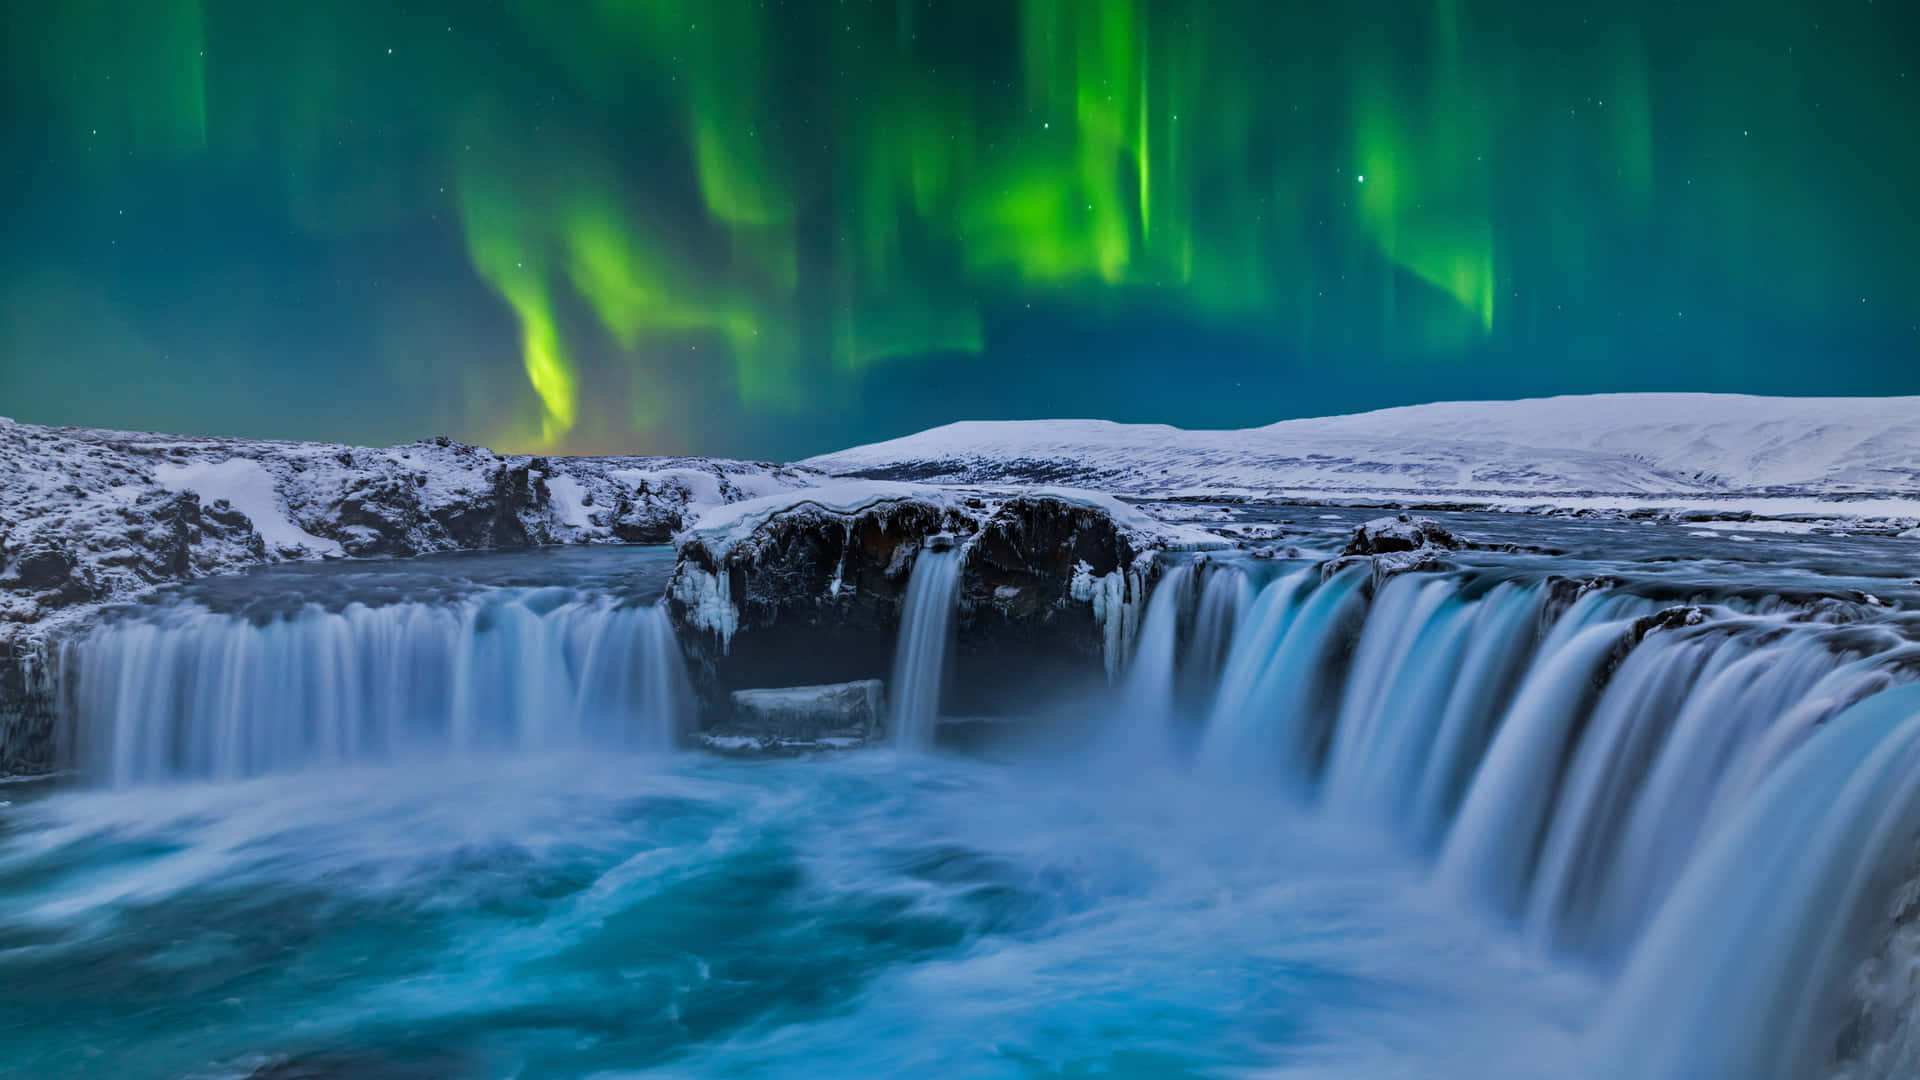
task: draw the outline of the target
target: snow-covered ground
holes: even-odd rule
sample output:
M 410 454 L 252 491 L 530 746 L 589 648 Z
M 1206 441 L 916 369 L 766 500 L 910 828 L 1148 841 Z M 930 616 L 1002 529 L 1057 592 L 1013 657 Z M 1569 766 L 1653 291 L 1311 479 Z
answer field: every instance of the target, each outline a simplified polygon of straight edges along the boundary
M 1095 499 L 1123 525 L 1145 517 L 1110 494 L 1150 498 L 1320 499 L 1479 506 L 1505 510 L 1693 511 L 1774 518 L 1875 520 L 1887 531 L 1920 537 L 1920 398 L 1796 399 L 1696 394 L 1624 394 L 1505 402 L 1443 403 L 1281 423 L 1242 431 L 1195 431 L 1092 420 L 959 423 L 786 466 L 693 458 L 507 456 L 441 439 L 377 449 L 318 443 L 163 436 L 0 422 L 0 630 L 169 581 L 271 561 L 561 543 L 665 540 L 714 508 L 746 504 L 699 522 L 708 533 L 753 527 L 755 517 L 794 508 L 789 491 L 823 488 L 803 500 L 833 507 L 846 500 L 925 495 L 931 485 L 983 485 L 1001 489 L 1067 485 L 1075 499 Z M 1196 536 L 1159 539 L 1170 546 L 1204 546 Z M 835 478 L 906 482 L 899 490 Z
M 1763 514 L 1839 514 L 1885 518 L 1920 515 L 1920 397 L 1799 399 L 1707 394 L 1617 394 L 1510 401 L 1437 403 L 1335 417 L 1294 420 L 1238 431 L 1188 431 L 1172 427 L 1091 420 L 964 422 L 810 459 L 802 464 L 831 474 L 942 483 L 1053 482 L 1147 497 L 1363 498 L 1468 503 L 1503 509 L 1705 507 Z
M 1162 520 L 1103 492 L 1051 486 L 992 489 L 903 483 L 880 480 L 832 480 L 810 488 L 784 491 L 709 509 L 689 525 L 686 537 L 697 538 L 719 560 L 773 517 L 817 512 L 825 517 L 846 518 L 881 504 L 914 501 L 958 511 L 981 520 L 988 517 L 1010 495 L 1044 496 L 1102 511 L 1140 547 L 1174 550 L 1206 550 L 1232 546 L 1232 542 L 1200 527 Z
M 384 449 L 283 441 L 180 437 L 0 422 L 0 633 L 59 611 L 128 596 L 152 585 L 274 561 L 548 544 L 629 541 L 663 542 L 710 507 L 818 483 L 826 478 L 803 469 L 717 459 L 628 457 L 577 458 L 504 455 L 438 438 Z

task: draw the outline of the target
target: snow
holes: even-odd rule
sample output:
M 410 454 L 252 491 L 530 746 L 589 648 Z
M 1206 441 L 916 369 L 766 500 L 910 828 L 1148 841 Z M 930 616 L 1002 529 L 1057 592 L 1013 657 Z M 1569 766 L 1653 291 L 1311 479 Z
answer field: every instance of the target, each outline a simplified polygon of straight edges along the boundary
M 580 481 L 571 476 L 558 475 L 548 479 L 548 487 L 554 501 L 554 515 L 561 524 L 574 529 L 589 529 L 595 527 L 595 523 L 585 502 L 586 492 Z
M 857 480 L 830 482 L 820 486 L 777 493 L 717 507 L 701 515 L 688 531 L 722 562 L 728 553 L 774 517 L 814 508 L 835 515 L 851 515 L 890 502 L 926 501 L 945 506 L 957 503 L 961 497 L 957 489 L 883 481 Z
M 1715 535 L 1712 531 L 1766 533 L 1794 535 L 1813 534 L 1821 528 L 1820 523 L 1808 521 L 1768 521 L 1715 521 L 1694 523 L 1702 530 L 1711 530 L 1703 535 Z
M 1105 493 L 1064 487 L 979 488 L 917 484 L 880 480 L 838 480 L 810 488 L 796 489 L 716 507 L 701 516 L 689 529 L 690 536 L 696 537 L 719 559 L 752 536 L 768 519 L 800 511 L 815 510 L 838 516 L 852 515 L 891 502 L 928 502 L 947 509 L 974 503 L 968 512 L 985 517 L 994 505 L 1018 496 L 1041 496 L 1095 509 L 1110 516 L 1118 528 L 1136 535 L 1142 545 L 1178 550 L 1205 550 L 1232 547 L 1232 542 L 1193 525 L 1164 522 L 1138 508 Z
M 1600 498 L 1652 500 L 1665 505 L 1699 505 L 1730 497 L 1825 500 L 1856 494 L 1879 496 L 1870 512 L 1884 516 L 1920 513 L 1920 398 L 1779 398 L 1705 394 L 1616 394 L 1494 402 L 1458 402 L 1411 406 L 1346 416 L 1293 420 L 1241 431 L 1202 431 L 1095 420 L 964 422 L 811 459 L 803 464 L 835 475 L 910 475 L 926 482 L 981 483 L 1042 479 L 1142 496 L 1390 497 L 1575 506 Z
M 715 458 L 509 456 L 440 438 L 384 448 L 286 441 L 199 437 L 12 424 L 0 425 L 0 645 L 43 632 L 54 615 L 82 617 L 89 608 L 135 595 L 167 581 L 235 571 L 260 562 L 340 556 L 390 556 L 483 547 L 496 543 L 598 543 L 667 538 L 708 506 L 820 482 L 825 477 L 809 470 Z M 233 514 L 204 514 L 223 500 Z M 641 491 L 640 477 L 658 482 Z
M 199 462 L 183 465 L 162 464 L 153 470 L 154 482 L 167 491 L 193 491 L 204 506 L 223 500 L 247 517 L 270 551 L 285 552 L 291 549 L 321 556 L 340 557 L 346 554 L 339 542 L 315 536 L 290 521 L 272 478 L 259 462 L 244 458 L 232 458 L 218 462 Z
M 1231 542 L 1205 529 L 1192 525 L 1163 521 L 1148 512 L 1106 493 L 1075 488 L 1047 486 L 1020 489 L 1019 494 L 1045 496 L 1103 511 L 1121 528 L 1146 537 L 1153 543 L 1171 550 L 1215 550 L 1234 546 Z
M 728 501 L 722 491 L 720 476 L 716 473 L 685 468 L 651 470 L 629 469 L 615 470 L 608 473 L 608 478 L 636 491 L 643 490 L 656 491 L 679 485 L 688 492 L 690 506 L 703 509 L 721 505 Z

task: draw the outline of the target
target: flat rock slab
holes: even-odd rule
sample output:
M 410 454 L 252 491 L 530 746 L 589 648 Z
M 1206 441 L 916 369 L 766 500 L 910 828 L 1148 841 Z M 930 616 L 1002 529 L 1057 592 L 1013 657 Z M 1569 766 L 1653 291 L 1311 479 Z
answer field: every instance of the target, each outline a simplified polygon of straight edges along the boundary
M 716 737 L 812 741 L 853 739 L 862 742 L 880 733 L 885 710 L 885 686 L 880 679 L 863 679 L 849 682 L 791 687 L 738 690 L 730 695 L 731 712 L 724 728 L 711 734 Z

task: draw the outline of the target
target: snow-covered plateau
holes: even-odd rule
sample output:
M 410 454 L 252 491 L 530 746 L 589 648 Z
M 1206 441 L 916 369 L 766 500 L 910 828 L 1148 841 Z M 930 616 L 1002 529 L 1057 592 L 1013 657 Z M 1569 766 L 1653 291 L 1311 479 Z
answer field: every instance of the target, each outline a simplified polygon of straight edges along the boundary
M 1920 515 L 1920 398 L 1777 398 L 1722 394 L 1649 393 L 1573 396 L 1516 401 L 1434 403 L 1335 417 L 1291 420 L 1247 430 L 1191 431 L 1162 425 L 1086 420 L 963 422 L 810 459 L 802 465 L 835 475 L 940 483 L 1054 482 L 1149 498 L 1348 499 L 1472 505 L 1493 509 L 1706 509 L 1773 517 L 1803 515 L 1900 519 Z

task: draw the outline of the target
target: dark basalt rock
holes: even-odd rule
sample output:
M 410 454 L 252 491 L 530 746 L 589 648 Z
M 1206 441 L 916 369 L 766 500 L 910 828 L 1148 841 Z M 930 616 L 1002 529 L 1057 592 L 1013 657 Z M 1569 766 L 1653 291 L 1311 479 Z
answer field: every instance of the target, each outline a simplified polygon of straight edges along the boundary
M 895 498 L 846 514 L 803 503 L 768 519 L 734 546 L 716 554 L 700 536 L 685 538 L 668 602 L 705 715 L 705 728 L 724 724 L 727 694 L 744 688 L 888 678 L 906 591 L 914 562 L 933 544 L 952 543 L 964 549 L 948 705 L 955 712 L 994 715 L 1033 705 L 1034 697 L 1105 679 L 1106 630 L 1088 596 L 1075 597 L 1075 582 L 1102 578 L 1119 603 L 1137 602 L 1146 583 L 1133 568 L 1142 552 L 1104 510 L 1053 496 L 1021 495 L 997 504 Z M 722 589 L 731 607 L 731 634 L 719 634 L 701 600 Z
M 1329 560 L 1321 565 L 1322 580 L 1327 580 L 1354 566 L 1365 565 L 1369 567 L 1376 585 L 1389 577 L 1404 573 L 1421 572 L 1440 572 L 1452 569 L 1452 564 L 1448 562 L 1432 547 L 1371 555 L 1348 555 Z
M 413 540 L 427 516 L 420 502 L 419 485 L 409 480 L 381 477 L 368 479 L 352 486 L 341 499 L 332 516 L 332 537 L 338 540 L 349 556 L 359 557 L 412 555 L 419 553 Z
M 615 498 L 609 527 L 617 538 L 627 543 L 666 544 L 691 521 L 687 520 L 694 494 L 682 479 L 670 477 L 656 483 L 641 483 L 635 498 L 620 492 Z
M 24 553 L 14 562 L 13 573 L 23 587 L 37 591 L 60 590 L 72 584 L 76 567 L 73 559 L 65 553 L 55 550 L 42 549 Z
M 1650 634 L 1657 631 L 1670 630 L 1701 625 L 1708 621 L 1712 614 L 1706 609 L 1696 605 L 1687 605 L 1667 608 L 1635 620 L 1625 636 L 1625 642 L 1628 648 L 1638 645 Z
M 233 551 L 240 551 L 249 562 L 266 558 L 266 545 L 245 516 L 220 499 L 210 507 L 203 507 L 198 497 L 189 491 L 163 497 L 152 511 L 143 537 L 146 556 L 135 570 L 152 582 L 174 580 L 213 571 L 231 561 Z
M 1542 612 L 1547 618 L 1555 619 L 1580 598 L 1594 592 L 1622 588 L 1622 583 L 1620 579 L 1611 575 L 1599 575 L 1582 578 L 1575 578 L 1555 575 L 1546 579 L 1547 601 Z
M 1444 558 L 1445 554 L 1470 545 L 1456 537 L 1434 520 L 1402 513 L 1398 516 L 1371 520 L 1357 527 L 1340 555 L 1321 565 L 1323 580 L 1357 565 L 1369 564 L 1375 585 L 1394 575 L 1413 572 L 1438 572 L 1453 568 Z
M 1395 517 L 1374 519 L 1356 527 L 1341 556 L 1371 556 L 1428 549 L 1451 551 L 1460 549 L 1464 544 L 1433 519 L 1403 513 Z
M 913 560 L 927 536 L 943 532 L 972 532 L 976 524 L 958 511 L 919 501 L 888 501 L 845 516 L 807 505 L 764 522 L 749 539 L 718 555 L 696 536 L 681 545 L 675 587 L 669 591 L 669 612 L 679 630 L 695 687 L 713 724 L 722 720 L 721 705 L 732 691 L 754 687 L 850 682 L 887 676 L 902 602 Z M 709 575 L 730 597 L 734 626 L 725 639 L 698 623 L 689 604 L 687 583 L 695 573 Z
M 1108 661 L 1106 631 L 1092 604 L 1072 595 L 1075 573 L 1115 583 L 1118 603 L 1140 605 L 1159 570 L 1149 559 L 1143 572 L 1133 571 L 1143 553 L 1109 515 L 1098 508 L 1047 496 L 1020 496 L 1003 503 L 989 518 L 969 550 L 962 577 L 955 677 L 949 697 L 957 712 L 990 716 L 1006 713 L 1020 704 L 1020 697 L 1059 679 L 1059 691 L 1104 680 Z
M 522 548 L 549 541 L 544 528 L 527 520 L 536 516 L 543 520 L 552 497 L 546 482 L 546 461 L 538 458 L 517 465 L 503 464 L 492 473 L 490 491 L 483 497 L 436 510 L 432 518 L 458 549 L 503 549 Z
M 44 774 L 56 767 L 57 749 L 55 742 L 54 703 L 39 675 L 36 659 L 21 646 L 0 639 L 0 776 Z

